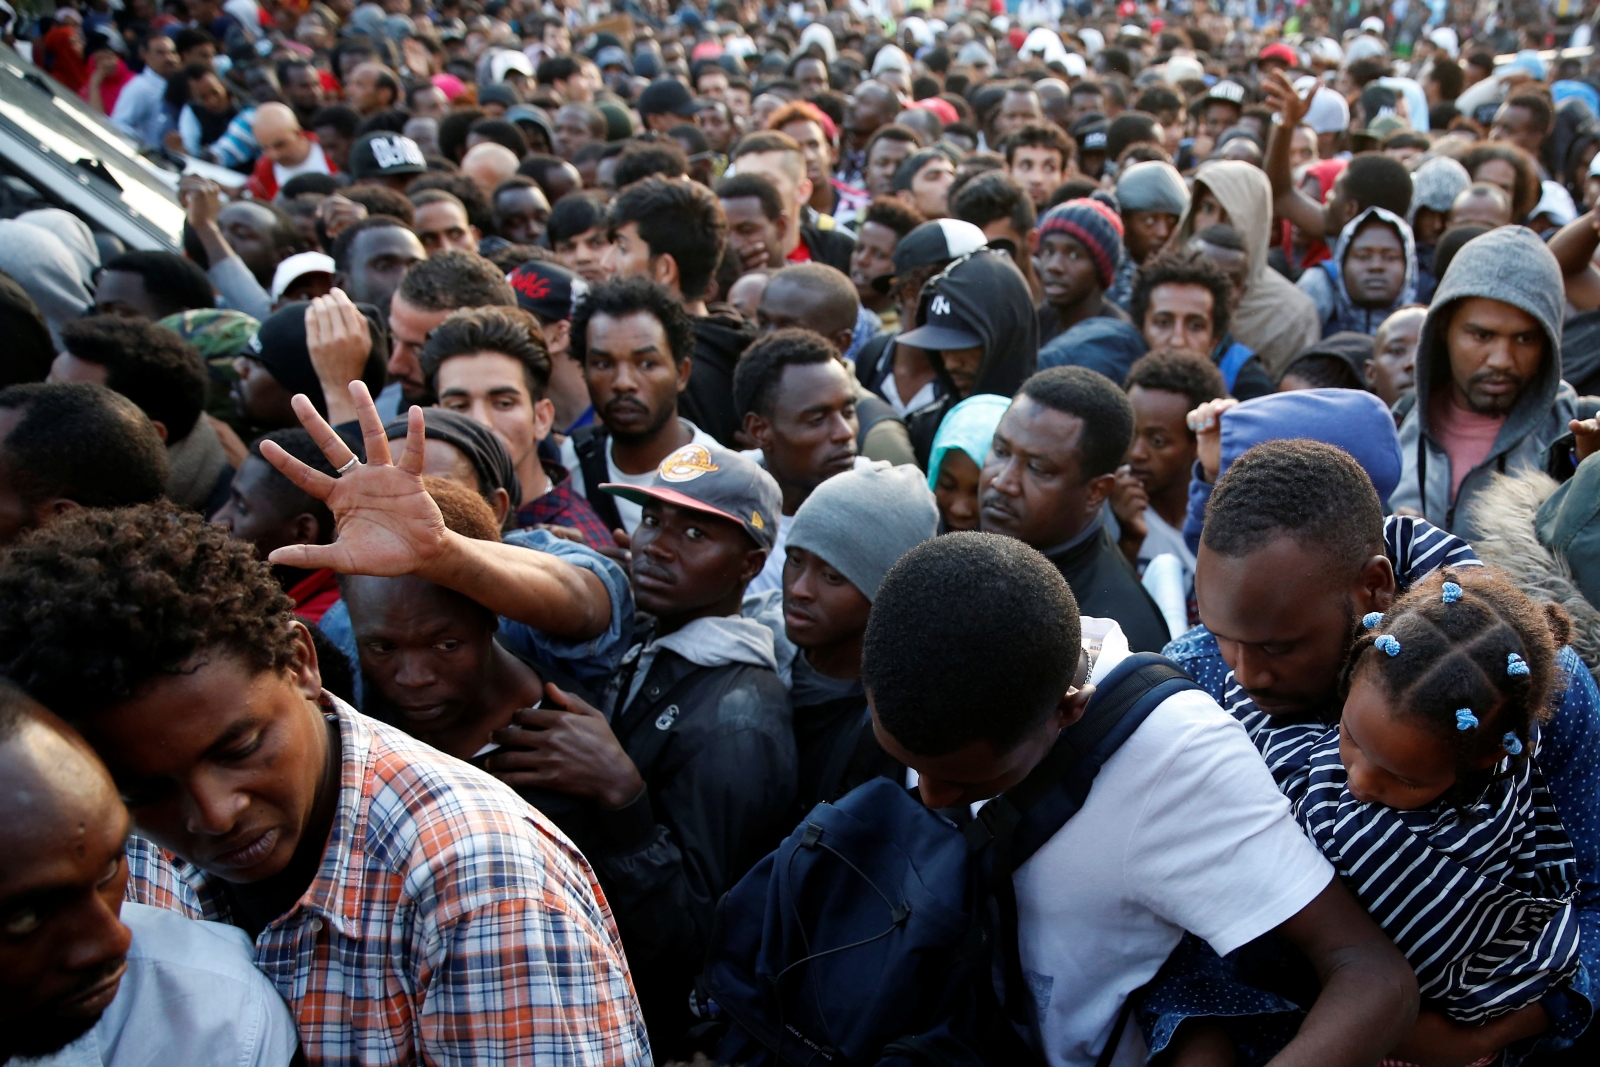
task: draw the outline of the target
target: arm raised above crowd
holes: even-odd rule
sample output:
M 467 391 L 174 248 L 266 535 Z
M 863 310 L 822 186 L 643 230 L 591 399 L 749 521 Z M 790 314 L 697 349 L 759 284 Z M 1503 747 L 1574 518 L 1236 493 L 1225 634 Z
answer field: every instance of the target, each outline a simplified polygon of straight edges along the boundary
M 1600 306 L 1600 269 L 1595 266 L 1593 258 L 1600 247 L 1600 215 L 1591 210 L 1559 230 L 1546 244 L 1561 266 L 1567 300 L 1580 311 L 1592 310 Z
M 339 573 L 381 576 L 413 575 L 460 592 L 493 612 L 555 636 L 590 638 L 605 632 L 611 617 L 610 596 L 596 575 L 549 554 L 514 545 L 466 538 L 447 529 L 436 505 L 422 485 L 426 417 L 420 408 L 411 408 L 405 446 L 397 463 L 392 459 L 382 423 L 365 384 L 357 380 L 348 387 L 362 429 L 367 457 L 363 464 L 302 393 L 292 399 L 296 413 L 336 469 L 349 469 L 337 479 L 317 472 L 269 441 L 262 444 L 262 455 L 295 484 L 330 507 L 337 523 L 337 539 L 330 544 L 289 546 L 272 552 L 271 563 L 307 569 L 330 568 Z
M 1299 95 L 1283 74 L 1274 71 L 1262 79 L 1262 88 L 1278 115 L 1272 127 L 1264 167 L 1272 186 L 1275 213 L 1291 221 L 1310 241 L 1325 237 L 1324 209 L 1320 203 L 1295 187 L 1290 159 L 1290 150 L 1294 129 L 1304 120 L 1317 87 L 1313 85 L 1304 98 Z

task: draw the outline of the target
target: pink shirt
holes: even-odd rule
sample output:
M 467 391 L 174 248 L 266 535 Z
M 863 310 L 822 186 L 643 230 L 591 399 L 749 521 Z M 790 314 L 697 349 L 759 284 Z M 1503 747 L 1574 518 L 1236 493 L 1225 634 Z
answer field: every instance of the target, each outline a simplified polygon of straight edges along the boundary
M 1506 419 L 1506 415 L 1482 415 L 1459 408 L 1446 387 L 1431 398 L 1429 427 L 1432 435 L 1444 448 L 1450 461 L 1452 505 L 1466 475 L 1486 460 Z

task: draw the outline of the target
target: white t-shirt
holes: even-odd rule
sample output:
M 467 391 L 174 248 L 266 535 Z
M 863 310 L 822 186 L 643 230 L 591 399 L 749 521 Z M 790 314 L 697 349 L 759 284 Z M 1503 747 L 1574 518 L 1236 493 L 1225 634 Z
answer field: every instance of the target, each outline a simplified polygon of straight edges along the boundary
M 641 474 L 626 474 L 616 466 L 613 456 L 614 439 L 607 435 L 606 461 L 610 481 L 648 489 L 657 473 L 652 469 Z M 570 437 L 561 444 L 561 463 L 568 471 L 571 486 L 576 493 L 587 496 L 583 475 L 574 444 Z M 625 531 L 631 535 L 642 519 L 642 506 L 618 496 L 613 498 Z M 718 441 L 687 420 L 679 419 L 692 433 L 692 443 L 711 448 L 722 448 Z
M 1188 929 L 1224 955 L 1283 923 L 1308 905 L 1334 878 L 1334 869 L 1301 832 L 1244 728 L 1204 693 L 1190 691 L 1165 700 L 1103 766 L 1081 811 L 1015 872 L 1021 963 L 1035 999 L 1042 1048 L 1053 1067 L 1093 1067 L 1127 996 L 1151 979 Z M 1097 683 L 1129 653 L 1125 636 L 1110 620 L 1084 619 L 1085 632 L 1104 634 L 1090 680 Z M 1147 1048 L 1131 1019 L 1113 1062 L 1120 1067 L 1144 1064 Z
M 308 156 L 299 164 L 287 167 L 277 163 L 273 164 L 274 178 L 280 188 L 292 178 L 302 174 L 312 173 L 327 174 L 331 172 L 323 149 L 318 143 L 312 142 Z

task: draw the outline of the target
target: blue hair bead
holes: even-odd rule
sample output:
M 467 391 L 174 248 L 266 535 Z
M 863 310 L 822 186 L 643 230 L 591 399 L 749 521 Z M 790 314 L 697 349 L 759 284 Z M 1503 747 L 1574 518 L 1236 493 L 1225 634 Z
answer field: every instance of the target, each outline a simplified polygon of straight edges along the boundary
M 1361 620 L 1363 628 L 1370 629 L 1377 626 L 1382 620 L 1384 616 L 1382 612 L 1373 611 L 1364 615 Z
M 1475 729 L 1479 724 L 1479 720 L 1470 708 L 1462 708 L 1455 711 L 1456 728 L 1461 731 Z
M 1507 754 L 1511 756 L 1516 756 L 1522 753 L 1523 749 L 1523 744 L 1514 732 L 1507 732 L 1502 739 L 1502 745 Z
M 1528 676 L 1531 672 L 1530 667 L 1521 655 L 1513 652 L 1508 654 L 1507 663 L 1507 675 L 1512 676 Z
M 1378 637 L 1374 643 L 1375 647 L 1390 657 L 1396 657 L 1400 654 L 1401 646 L 1397 638 L 1387 633 Z
M 1459 601 L 1463 594 L 1463 590 L 1461 586 L 1454 582 L 1446 581 L 1442 587 L 1442 599 L 1444 603 L 1451 604 Z

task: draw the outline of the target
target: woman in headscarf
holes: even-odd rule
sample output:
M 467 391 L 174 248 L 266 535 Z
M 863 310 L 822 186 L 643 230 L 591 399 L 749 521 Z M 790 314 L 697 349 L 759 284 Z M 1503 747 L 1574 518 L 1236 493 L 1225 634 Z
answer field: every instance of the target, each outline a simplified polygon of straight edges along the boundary
M 39 65 L 71 92 L 79 93 L 88 82 L 88 66 L 84 53 L 85 40 L 80 23 L 73 21 L 64 21 L 49 31 L 36 46 L 36 55 L 39 59 Z
M 1331 258 L 1302 274 L 1297 286 L 1316 303 L 1324 338 L 1336 333 L 1351 332 L 1373 336 L 1392 312 L 1415 302 L 1417 266 L 1413 236 L 1410 227 L 1396 215 L 1377 206 L 1368 208 L 1343 227 Z
M 934 438 L 928 466 L 928 485 L 935 495 L 941 521 L 940 532 L 976 531 L 979 524 L 979 479 L 996 427 L 1011 403 L 1010 397 L 979 393 L 956 404 L 942 421 Z

